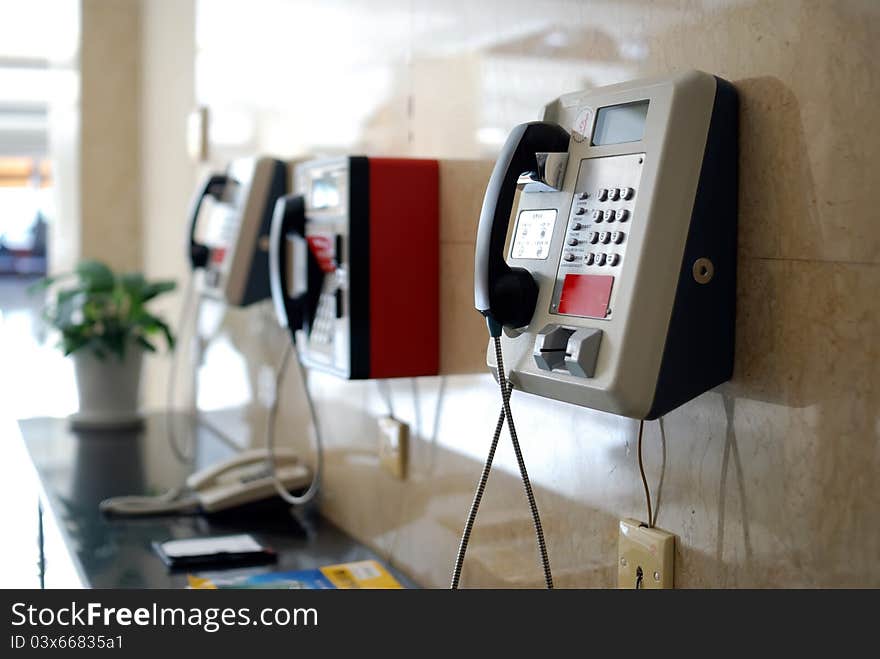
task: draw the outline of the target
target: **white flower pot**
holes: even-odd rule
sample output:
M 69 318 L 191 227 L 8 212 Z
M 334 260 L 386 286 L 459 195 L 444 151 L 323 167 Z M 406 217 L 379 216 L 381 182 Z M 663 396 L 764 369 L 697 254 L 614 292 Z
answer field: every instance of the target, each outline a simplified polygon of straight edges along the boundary
M 114 429 L 139 426 L 143 421 L 140 411 L 140 391 L 143 351 L 139 346 L 128 346 L 125 358 L 120 360 L 114 355 L 107 355 L 103 361 L 87 350 L 76 351 L 72 356 L 79 398 L 79 411 L 70 417 L 73 428 L 101 428 Z

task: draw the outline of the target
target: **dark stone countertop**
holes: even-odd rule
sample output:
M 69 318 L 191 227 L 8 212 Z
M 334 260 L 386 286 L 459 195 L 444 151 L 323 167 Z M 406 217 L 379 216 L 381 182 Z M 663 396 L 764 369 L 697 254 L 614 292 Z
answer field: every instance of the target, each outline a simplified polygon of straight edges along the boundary
M 164 413 L 148 414 L 142 430 L 118 432 L 103 431 L 73 432 L 66 418 L 39 418 L 19 421 L 20 432 L 39 478 L 45 514 L 51 516 L 60 529 L 67 550 L 84 586 L 96 588 L 177 588 L 186 586 L 186 572 L 170 573 L 150 546 L 153 541 L 247 532 L 277 550 L 279 562 L 265 566 L 226 570 L 237 574 L 309 569 L 342 562 L 377 559 L 406 587 L 415 587 L 414 583 L 383 562 L 377 555 L 313 512 L 296 518 L 279 498 L 224 514 L 151 517 L 136 519 L 106 518 L 98 509 L 98 503 L 106 497 L 129 494 L 158 494 L 181 484 L 189 473 L 233 456 L 237 449 L 203 426 L 196 428 L 182 416 L 175 417 L 182 443 L 187 443 L 195 436 L 195 458 L 187 462 L 170 444 Z

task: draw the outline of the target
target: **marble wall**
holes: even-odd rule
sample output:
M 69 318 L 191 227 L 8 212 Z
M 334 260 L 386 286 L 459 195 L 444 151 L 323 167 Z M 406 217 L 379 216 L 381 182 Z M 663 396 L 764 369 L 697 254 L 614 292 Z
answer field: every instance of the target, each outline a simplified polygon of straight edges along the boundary
M 103 260 L 115 268 L 134 271 L 142 265 L 141 216 L 140 122 L 141 60 L 141 3 L 136 0 L 109 2 L 105 0 L 82 0 L 80 7 L 81 16 L 80 77 L 79 188 L 78 194 L 79 214 L 66 217 L 66 223 L 79 222 L 79 249 L 76 256 Z M 72 236 L 76 233 L 68 225 L 66 233 Z M 57 247 L 52 256 L 59 255 Z
M 871 192 L 878 187 L 876 109 L 880 99 L 880 6 L 871 1 L 649 0 L 618 2 L 412 0 L 408 2 L 258 0 L 250 3 L 195 2 L 195 98 L 218 118 L 212 148 L 215 159 L 261 150 L 288 156 L 345 151 L 475 159 L 492 158 L 510 126 L 539 116 L 544 103 L 566 91 L 687 68 L 708 70 L 734 82 L 741 94 L 741 170 L 737 352 L 734 380 L 645 426 L 646 467 L 658 509 L 657 525 L 678 535 L 675 581 L 679 587 L 876 586 L 880 584 L 880 489 L 874 486 L 880 467 L 880 225 Z M 425 586 L 444 587 L 499 408 L 496 386 L 483 367 L 484 333 L 471 301 L 473 234 L 488 165 L 453 163 L 445 169 L 442 241 L 444 377 L 349 384 L 317 373 L 310 377 L 328 450 L 323 512 Z M 544 525 L 557 584 L 571 588 L 615 585 L 618 518 L 645 516 L 635 450 L 637 422 L 516 393 L 512 403 Z M 284 341 L 265 304 L 243 311 L 214 310 L 200 399 L 207 416 L 219 419 L 244 443 L 261 443 L 273 364 Z M 542 583 L 528 511 L 509 444 L 504 441 L 498 455 L 462 577 L 464 586 L 538 587 Z M 390 410 L 413 427 L 409 477 L 398 482 L 379 467 L 377 418 Z M 157 215 L 144 225 L 148 269 L 183 273 L 182 256 L 160 249 L 181 219 Z M 290 376 L 281 393 L 287 403 L 278 427 L 283 440 L 307 450 L 307 423 L 296 378 Z M 156 151 L 154 169 L 180 156 Z M 184 90 L 165 101 L 183 107 Z M 147 58 L 160 55 L 146 42 Z

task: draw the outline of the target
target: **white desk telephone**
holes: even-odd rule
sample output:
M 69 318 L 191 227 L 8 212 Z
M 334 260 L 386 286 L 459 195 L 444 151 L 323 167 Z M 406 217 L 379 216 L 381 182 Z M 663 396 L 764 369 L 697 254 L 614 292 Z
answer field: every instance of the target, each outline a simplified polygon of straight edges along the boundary
M 243 452 L 231 459 L 193 474 L 188 477 L 183 487 L 175 488 L 160 496 L 124 496 L 107 499 L 100 504 L 101 511 L 108 514 L 122 516 L 137 516 L 204 512 L 213 513 L 277 496 L 272 476 L 268 455 L 265 449 L 251 449 Z M 312 478 L 310 469 L 300 462 L 296 452 L 289 449 L 275 449 L 275 473 L 285 488 L 293 491 L 307 488 Z

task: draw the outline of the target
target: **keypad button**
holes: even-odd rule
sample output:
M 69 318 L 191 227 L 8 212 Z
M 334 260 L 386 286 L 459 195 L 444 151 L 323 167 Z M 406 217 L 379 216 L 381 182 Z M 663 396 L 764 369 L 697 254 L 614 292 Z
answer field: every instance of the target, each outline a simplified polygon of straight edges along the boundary
M 599 242 L 603 244 L 608 244 L 610 240 L 610 236 L 611 236 L 610 232 L 603 232 L 605 231 L 599 233 Z
M 608 210 L 604 211 L 604 220 L 609 222 L 613 222 L 615 217 L 615 212 L 612 210 Z
M 610 266 L 617 266 L 620 262 L 620 254 L 613 253 L 608 255 L 607 260 L 607 264 Z
M 582 192 L 578 195 L 580 200 L 584 200 L 588 199 L 589 195 L 589 193 L 587 192 Z
M 626 221 L 629 217 L 629 211 L 626 209 L 619 209 L 615 212 L 615 216 L 618 221 L 622 222 Z
M 585 257 L 585 262 L 586 266 L 593 265 L 595 259 L 595 255 L 592 253 L 588 253 Z
M 595 256 L 595 265 L 599 266 L 603 266 L 605 264 L 606 260 L 606 256 L 604 253 L 600 253 Z
M 572 237 L 567 241 L 569 246 L 575 246 L 579 244 L 579 240 L 576 238 Z
M 600 210 L 594 210 L 592 215 L 594 222 L 602 222 L 603 220 L 603 212 Z
M 598 190 L 597 196 L 599 201 L 606 201 L 608 198 L 609 194 L 609 190 L 604 188 L 602 188 Z
M 583 215 L 586 213 L 586 209 L 582 207 L 578 207 L 575 212 L 576 215 Z
M 597 232 L 592 231 L 588 233 L 588 235 L 587 239 L 590 244 L 596 244 L 598 241 L 599 237 L 599 233 Z
M 634 189 L 630 187 L 621 187 L 618 192 L 620 199 L 625 200 L 630 200 L 634 195 Z
M 608 190 L 608 196 L 609 200 L 614 201 L 618 200 L 619 196 L 619 189 L 617 188 L 612 188 Z
M 611 235 L 611 241 L 616 244 L 620 244 L 623 243 L 625 236 L 624 232 L 620 231 L 614 231 Z
M 575 260 L 575 258 L 574 254 L 570 253 L 566 253 L 563 258 L 567 262 L 571 262 Z
M 579 222 L 574 222 L 572 225 L 571 229 L 574 231 L 578 231 L 582 229 L 583 228 L 583 224 Z

